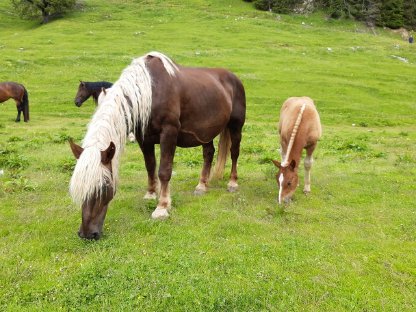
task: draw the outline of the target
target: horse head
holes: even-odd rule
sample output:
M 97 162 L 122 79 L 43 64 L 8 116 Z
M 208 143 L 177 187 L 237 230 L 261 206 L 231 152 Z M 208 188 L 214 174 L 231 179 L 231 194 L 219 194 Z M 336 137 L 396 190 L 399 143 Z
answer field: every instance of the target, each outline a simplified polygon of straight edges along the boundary
M 283 165 L 276 160 L 271 160 L 274 164 L 279 170 L 276 175 L 276 180 L 278 185 L 279 193 L 279 204 L 285 203 L 289 203 L 298 185 L 298 173 L 296 161 L 292 160 L 289 165 Z
M 79 229 L 78 234 L 80 238 L 99 240 L 102 233 L 102 229 L 107 211 L 108 205 L 113 198 L 115 193 L 115 189 L 111 179 L 113 179 L 111 162 L 115 153 L 115 145 L 111 141 L 109 147 L 105 150 L 101 152 L 101 166 L 105 167 L 105 170 L 110 173 L 110 177 L 101 185 L 99 189 L 95 189 L 92 194 L 82 201 L 82 222 Z M 76 159 L 79 159 L 84 150 L 82 147 L 76 144 L 72 140 L 69 142 L 72 151 Z M 85 187 L 81 185 L 79 187 Z
M 85 82 L 81 81 L 80 82 L 77 93 L 75 97 L 75 101 L 74 101 L 76 106 L 79 107 L 81 106 L 83 102 L 84 102 L 91 96 L 91 92 L 88 89 Z

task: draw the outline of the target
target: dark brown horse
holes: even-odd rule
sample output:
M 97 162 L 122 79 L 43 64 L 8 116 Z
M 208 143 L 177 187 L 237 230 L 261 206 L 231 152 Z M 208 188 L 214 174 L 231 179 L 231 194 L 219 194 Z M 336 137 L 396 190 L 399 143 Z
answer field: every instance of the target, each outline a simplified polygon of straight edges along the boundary
M 237 161 L 239 154 L 242 128 L 244 124 L 246 107 L 244 87 L 239 79 L 232 73 L 224 69 L 202 68 L 193 68 L 177 65 L 164 55 L 156 51 L 134 60 L 123 72 L 118 81 L 99 98 L 100 103 L 89 125 L 82 147 L 70 142 L 72 151 L 78 160 L 70 184 L 70 192 L 74 200 L 82 206 L 82 221 L 78 235 L 83 238 L 96 239 L 100 237 L 108 205 L 115 193 L 121 152 L 126 142 L 126 136 L 130 131 L 134 132 L 143 153 L 148 176 L 148 187 L 145 199 L 156 198 L 160 183 L 160 188 L 158 204 L 151 217 L 155 219 L 166 219 L 169 215 L 168 211 L 171 207 L 171 198 L 169 188 L 175 151 L 176 147 L 193 147 L 202 145 L 204 162 L 199 181 L 195 189 L 196 194 L 206 193 L 214 154 L 214 138 L 220 134 L 217 163 L 213 173 L 221 177 L 229 149 L 231 153 L 232 164 L 228 190 L 232 192 L 238 190 L 237 177 Z M 160 163 L 157 175 L 156 171 L 155 144 L 160 144 Z
M 20 123 L 20 116 L 23 111 L 24 121 L 27 122 L 29 121 L 29 107 L 28 94 L 26 88 L 21 84 L 14 82 L 0 82 L 0 103 L 4 102 L 11 98 L 15 100 L 18 113 L 15 121 Z
M 80 81 L 80 82 L 77 93 L 75 97 L 75 105 L 79 107 L 90 97 L 92 96 L 95 103 L 97 104 L 98 102 L 98 98 L 103 88 L 105 89 L 110 88 L 113 84 L 110 82 L 103 81 L 93 82 L 88 82 Z

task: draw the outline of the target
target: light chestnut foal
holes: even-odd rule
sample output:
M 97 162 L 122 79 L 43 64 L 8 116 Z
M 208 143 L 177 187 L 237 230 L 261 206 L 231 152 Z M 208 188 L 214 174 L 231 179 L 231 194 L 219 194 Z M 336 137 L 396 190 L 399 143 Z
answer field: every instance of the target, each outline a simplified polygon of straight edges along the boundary
M 279 189 L 279 205 L 283 202 L 289 203 L 298 185 L 298 169 L 303 149 L 306 149 L 306 156 L 304 160 L 305 175 L 304 180 L 304 194 L 311 192 L 310 172 L 313 161 L 312 155 L 321 136 L 322 132 L 319 115 L 312 99 L 308 97 L 291 97 L 284 102 L 280 112 L 279 130 L 281 145 L 281 150 L 282 164 L 276 160 L 272 161 L 279 170 L 276 176 Z

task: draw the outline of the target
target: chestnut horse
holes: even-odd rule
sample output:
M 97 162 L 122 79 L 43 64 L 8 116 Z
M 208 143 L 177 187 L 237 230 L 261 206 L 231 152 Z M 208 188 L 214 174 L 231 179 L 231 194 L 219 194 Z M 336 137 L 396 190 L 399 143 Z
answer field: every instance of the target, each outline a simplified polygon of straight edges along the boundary
M 308 97 L 291 97 L 284 102 L 280 112 L 279 130 L 281 145 L 281 150 L 282 164 L 275 160 L 272 161 L 279 170 L 276 176 L 279 188 L 279 205 L 283 202 L 289 202 L 298 185 L 298 169 L 303 149 L 307 150 L 304 162 L 305 173 L 304 180 L 304 194 L 310 193 L 310 172 L 313 161 L 312 155 L 322 134 L 320 118 L 312 99 Z
M 29 107 L 28 94 L 26 88 L 21 84 L 14 82 L 0 82 L 0 103 L 4 102 L 11 98 L 15 100 L 18 113 L 15 121 L 20 123 L 20 116 L 23 111 L 24 121 L 27 122 L 29 121 Z
M 171 206 L 171 198 L 169 188 L 175 151 L 176 147 L 193 147 L 202 145 L 204 162 L 199 181 L 195 189 L 195 194 L 203 194 L 207 189 L 214 152 L 213 139 L 220 134 L 218 157 L 214 173 L 221 176 L 224 169 L 225 160 L 230 149 L 232 162 L 228 191 L 237 191 L 237 162 L 246 107 L 244 87 L 239 79 L 232 73 L 224 69 L 184 67 L 176 64 L 166 56 L 158 52 L 152 52 L 133 61 L 122 73 L 118 81 L 99 96 L 99 104 L 89 125 L 82 147 L 70 142 L 71 149 L 78 160 L 70 182 L 70 192 L 73 200 L 82 206 L 82 222 L 78 233 L 81 238 L 96 239 L 100 237 L 109 202 L 113 199 L 116 189 L 120 158 L 128 132 L 134 132 L 143 154 L 148 176 L 148 187 L 144 199 L 156 199 L 159 179 L 160 187 L 158 203 L 152 214 L 153 219 L 164 219 L 168 217 Z M 160 144 L 160 166 L 156 176 L 155 144 Z
M 113 83 L 104 81 L 92 82 L 88 82 L 80 81 L 80 82 L 77 93 L 75 97 L 75 106 L 80 107 L 88 98 L 92 96 L 95 103 L 97 104 L 98 102 L 98 98 L 103 88 L 106 89 L 111 87 Z

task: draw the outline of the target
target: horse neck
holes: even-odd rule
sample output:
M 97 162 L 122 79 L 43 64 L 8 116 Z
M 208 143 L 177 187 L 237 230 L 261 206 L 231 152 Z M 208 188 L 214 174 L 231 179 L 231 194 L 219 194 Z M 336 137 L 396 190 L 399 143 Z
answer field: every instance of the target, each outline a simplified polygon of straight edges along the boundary
M 285 166 L 289 165 L 291 160 L 294 159 L 298 165 L 301 156 L 302 148 L 302 147 L 300 143 L 298 139 L 296 143 L 295 144 L 296 137 L 302 118 L 302 116 L 306 107 L 306 103 L 304 103 L 301 108 L 298 115 L 294 125 L 286 152 L 286 156 L 284 160 L 282 162 L 282 166 Z M 296 156 L 291 158 L 293 159 L 288 159 L 292 156 L 291 155 L 295 155 Z

